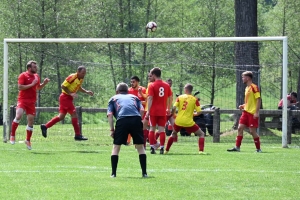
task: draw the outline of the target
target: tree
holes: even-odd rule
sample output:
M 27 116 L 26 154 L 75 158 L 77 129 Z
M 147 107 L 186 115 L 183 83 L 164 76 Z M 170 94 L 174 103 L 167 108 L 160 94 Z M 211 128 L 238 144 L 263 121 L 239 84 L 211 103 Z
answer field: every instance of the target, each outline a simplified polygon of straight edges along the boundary
M 236 42 L 235 47 L 235 54 L 236 76 L 236 103 L 237 109 L 239 105 L 244 104 L 244 93 L 245 87 L 242 82 L 242 78 L 241 76 L 242 72 L 246 70 L 254 72 L 253 82 L 258 84 L 258 75 L 259 65 L 258 42 Z M 235 0 L 235 37 L 258 36 L 257 19 L 257 0 Z M 233 128 L 237 128 L 237 119 Z

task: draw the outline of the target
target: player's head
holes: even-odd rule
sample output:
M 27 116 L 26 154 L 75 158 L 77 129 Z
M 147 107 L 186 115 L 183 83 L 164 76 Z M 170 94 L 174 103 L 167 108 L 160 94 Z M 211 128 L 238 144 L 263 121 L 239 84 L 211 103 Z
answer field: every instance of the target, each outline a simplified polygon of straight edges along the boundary
M 148 74 L 148 78 L 149 82 L 154 82 L 155 81 L 154 78 L 150 72 Z
M 169 80 L 168 78 L 166 82 L 170 85 L 168 86 L 172 87 L 172 79 L 170 77 Z
M 79 79 L 83 79 L 85 77 L 86 73 L 86 68 L 83 66 L 79 66 L 77 69 L 77 76 Z
M 297 93 L 296 92 L 291 92 L 290 94 L 292 102 L 293 101 L 297 101 Z
M 130 81 L 132 89 L 133 88 L 137 88 L 139 85 L 140 80 L 138 76 L 132 76 Z
M 27 71 L 28 71 L 33 74 L 37 73 L 37 62 L 32 60 L 31 60 L 27 63 L 26 67 L 27 65 Z
M 245 83 L 252 82 L 253 74 L 251 71 L 246 71 L 242 73 L 242 79 L 243 83 Z
M 154 77 L 154 79 L 160 78 L 161 76 L 161 69 L 157 67 L 154 67 L 154 68 L 150 70 L 150 74 Z
M 119 94 L 127 94 L 128 92 L 128 85 L 125 83 L 122 82 L 118 84 L 116 88 L 116 93 Z
M 191 94 L 193 90 L 193 86 L 192 85 L 188 83 L 188 85 L 187 83 L 184 87 L 184 90 L 185 94 Z

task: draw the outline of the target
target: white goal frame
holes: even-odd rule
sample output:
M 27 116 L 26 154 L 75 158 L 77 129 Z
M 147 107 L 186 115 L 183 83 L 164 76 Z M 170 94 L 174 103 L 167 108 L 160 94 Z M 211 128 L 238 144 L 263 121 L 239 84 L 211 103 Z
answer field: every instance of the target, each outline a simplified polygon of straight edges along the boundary
M 282 93 L 283 97 L 287 97 L 287 86 L 288 82 L 287 78 L 288 66 L 288 40 L 287 36 L 273 36 L 271 37 L 208 37 L 200 38 L 202 37 L 188 38 L 31 38 L 33 39 L 27 38 L 8 38 L 4 39 L 4 49 L 3 84 L 3 141 L 6 142 L 7 140 L 7 133 L 9 124 L 8 107 L 8 55 L 8 43 L 170 43 L 179 42 L 183 43 L 188 42 L 232 42 L 263 41 L 282 41 L 282 65 L 283 69 L 282 80 L 283 85 L 282 88 Z M 287 106 L 284 106 L 282 113 L 282 147 L 287 148 Z M 287 98 L 283 98 L 283 105 L 287 105 Z

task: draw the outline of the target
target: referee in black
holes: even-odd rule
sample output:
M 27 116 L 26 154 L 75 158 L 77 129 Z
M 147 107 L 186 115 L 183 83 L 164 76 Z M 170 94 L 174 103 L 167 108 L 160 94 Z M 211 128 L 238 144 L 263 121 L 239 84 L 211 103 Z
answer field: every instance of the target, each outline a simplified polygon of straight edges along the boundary
M 117 85 L 116 92 L 117 94 L 110 98 L 108 105 L 107 115 L 111 133 L 111 137 L 113 138 L 113 147 L 111 157 L 111 162 L 112 172 L 111 177 L 116 177 L 116 174 L 119 156 L 118 155 L 122 144 L 126 145 L 128 134 L 130 133 L 137 150 L 139 157 L 140 164 L 142 171 L 142 177 L 146 178 L 147 177 L 146 165 L 147 161 L 145 152 L 144 147 L 142 118 L 144 111 L 142 104 L 138 97 L 128 94 L 128 85 L 125 83 L 120 83 Z M 116 120 L 116 124 L 114 129 L 114 117 Z

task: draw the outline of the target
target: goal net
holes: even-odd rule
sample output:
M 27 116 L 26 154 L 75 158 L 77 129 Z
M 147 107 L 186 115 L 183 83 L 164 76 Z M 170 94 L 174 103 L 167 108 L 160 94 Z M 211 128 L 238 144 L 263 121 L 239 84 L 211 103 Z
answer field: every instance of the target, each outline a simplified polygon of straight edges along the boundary
M 14 108 L 18 94 L 17 83 L 18 74 L 26 70 L 26 63 L 30 60 L 36 60 L 38 64 L 38 73 L 42 80 L 47 77 L 51 79 L 50 83 L 38 93 L 37 107 L 42 109 L 37 110 L 33 140 L 43 140 L 39 125 L 45 123 L 58 114 L 58 100 L 61 90 L 60 85 L 69 74 L 75 73 L 78 66 L 83 65 L 87 68 L 87 74 L 82 87 L 95 92 L 93 97 L 78 92 L 79 97 L 74 100 L 75 105 L 80 107 L 81 111 L 80 118 L 82 133 L 91 140 L 104 144 L 111 144 L 111 140 L 105 111 L 109 98 L 115 94 L 116 85 L 120 82 L 127 82 L 130 86 L 130 77 L 135 75 L 140 78 L 140 85 L 147 87 L 147 77 L 148 71 L 155 66 L 162 68 L 162 77 L 165 81 L 170 78 L 173 82 L 172 89 L 174 94 L 182 94 L 184 85 L 190 82 L 194 87 L 194 92 L 199 91 L 198 96 L 203 110 L 209 110 L 215 107 L 220 109 L 220 142 L 234 143 L 237 132 L 235 120 L 239 117 L 237 110 L 238 104 L 244 101 L 244 85 L 241 79 L 241 73 L 245 71 L 252 71 L 254 75 L 254 82 L 261 88 L 262 104 L 263 110 L 271 110 L 276 111 L 279 100 L 297 87 L 295 83 L 288 81 L 287 66 L 287 37 L 233 37 L 229 38 L 144 38 L 94 39 L 4 39 L 3 96 L 3 140 L 7 141 L 9 134 L 9 128 L 14 115 Z M 286 148 L 289 128 L 287 109 L 285 107 L 280 115 L 265 114 L 258 131 L 263 144 L 281 144 Z M 71 140 L 74 134 L 69 115 L 64 120 L 48 130 L 48 140 Z M 23 140 L 26 123 L 26 119 L 24 115 L 16 134 L 17 140 Z M 213 116 L 207 114 L 205 123 L 208 125 L 206 133 L 208 142 L 213 140 L 208 129 L 209 125 L 216 126 L 208 123 Z M 180 140 L 188 142 L 196 139 L 192 135 L 187 137 L 183 134 Z M 244 142 L 253 142 L 249 134 L 245 133 Z M 298 138 L 292 136 L 292 144 L 299 144 Z M 285 106 L 288 100 L 284 98 Z

